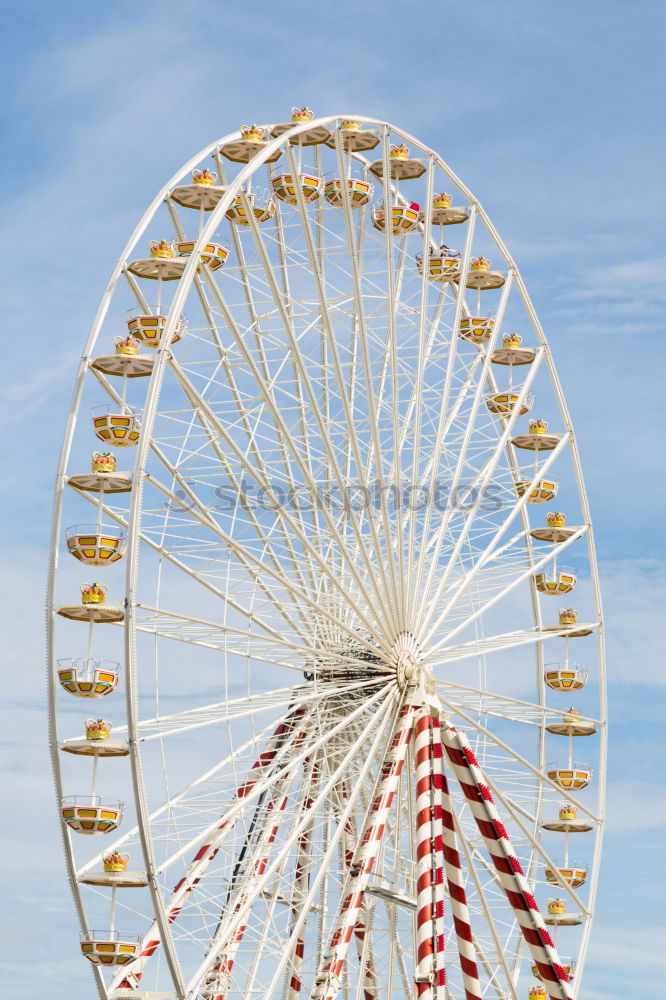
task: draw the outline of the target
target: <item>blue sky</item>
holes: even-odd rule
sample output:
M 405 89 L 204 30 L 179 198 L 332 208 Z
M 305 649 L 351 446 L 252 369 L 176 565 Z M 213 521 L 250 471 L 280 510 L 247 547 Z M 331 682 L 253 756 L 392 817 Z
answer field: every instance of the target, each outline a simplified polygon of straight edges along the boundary
M 659 447 L 663 437 L 665 274 L 664 222 L 664 10 L 662 2 L 484 0 L 435 8 L 421 0 L 386 0 L 378 4 L 338 0 L 333 7 L 289 0 L 276 5 L 164 0 L 154 4 L 28 3 L 2 9 L 2 211 L 4 360 L 2 502 L 4 704 L 8 707 L 2 738 L 7 790 L 4 859 L 3 977 L 14 1000 L 42 995 L 79 1000 L 91 997 L 92 982 L 77 953 L 77 930 L 63 868 L 47 759 L 42 610 L 53 475 L 77 361 L 106 279 L 134 223 L 165 178 L 201 146 L 247 122 L 282 120 L 292 105 L 306 102 L 319 113 L 359 112 L 395 122 L 438 151 L 482 201 L 520 266 L 550 341 L 574 418 L 595 521 L 609 631 L 609 679 L 612 728 L 608 826 L 600 898 L 584 994 L 586 1000 L 632 1000 L 665 979 L 666 959 L 657 928 L 663 921 L 665 794 L 663 772 L 664 654 L 660 628 L 666 572 L 663 545 L 664 479 Z

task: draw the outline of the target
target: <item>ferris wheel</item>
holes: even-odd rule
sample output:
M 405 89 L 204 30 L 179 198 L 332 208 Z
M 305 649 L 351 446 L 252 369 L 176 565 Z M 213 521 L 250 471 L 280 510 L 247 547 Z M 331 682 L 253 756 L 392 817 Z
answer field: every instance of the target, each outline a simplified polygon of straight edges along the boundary
M 319 117 L 296 107 L 286 123 L 245 127 L 202 150 L 159 191 L 114 268 L 81 359 L 58 472 L 48 604 L 51 747 L 69 878 L 81 926 L 81 947 L 102 998 L 235 1000 L 376 1000 L 398 996 L 453 1000 L 577 997 L 596 894 L 604 800 L 605 710 L 602 615 L 591 525 L 574 434 L 549 348 L 516 266 L 478 202 L 437 154 L 394 125 L 358 115 Z

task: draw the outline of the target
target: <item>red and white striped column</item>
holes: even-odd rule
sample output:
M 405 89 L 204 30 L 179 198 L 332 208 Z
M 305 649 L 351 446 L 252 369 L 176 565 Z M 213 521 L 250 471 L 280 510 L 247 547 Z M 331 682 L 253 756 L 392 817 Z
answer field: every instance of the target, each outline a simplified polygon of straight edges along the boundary
M 375 975 L 372 960 L 367 953 L 364 958 L 365 949 L 364 945 L 367 931 L 368 910 L 364 900 L 359 912 L 359 916 L 354 928 L 354 935 L 359 962 L 362 966 L 361 973 L 363 981 L 363 990 L 364 1000 L 376 1000 L 377 992 Z M 351 816 L 348 816 L 344 824 L 342 839 L 343 854 L 347 873 L 353 873 L 357 841 L 355 828 Z M 338 789 L 340 800 L 344 805 L 347 800 L 346 784 L 343 780 Z
M 507 831 L 500 817 L 482 770 L 464 734 L 443 721 L 442 730 L 442 743 L 486 845 L 504 891 L 516 917 L 545 987 L 552 1000 L 571 1000 L 568 987 L 569 980 L 561 964 L 558 954 L 512 845 Z
M 401 710 L 399 723 L 393 737 L 392 744 L 383 765 L 379 786 L 371 807 L 370 821 L 364 832 L 361 844 L 356 856 L 354 869 L 356 873 L 351 880 L 347 893 L 342 902 L 328 949 L 318 972 L 310 1000 L 334 1000 L 340 988 L 342 971 L 350 942 L 362 908 L 365 889 L 380 847 L 388 816 L 399 782 L 412 732 L 413 716 L 418 706 L 406 703 Z
M 265 823 L 258 837 L 254 852 L 254 858 L 242 878 L 244 886 L 237 898 L 233 911 L 234 916 L 242 910 L 254 891 L 265 870 L 269 857 L 269 849 L 277 834 L 281 817 L 288 800 L 287 794 L 282 794 L 282 789 L 290 779 L 282 778 L 277 784 L 267 808 Z M 223 942 L 219 951 L 219 958 L 208 978 L 211 988 L 206 992 L 210 1000 L 224 1000 L 231 984 L 231 975 L 235 959 L 247 927 L 247 919 L 245 915 Z
M 223 819 L 209 842 L 201 847 L 194 856 L 185 874 L 174 887 L 166 908 L 167 919 L 170 924 L 177 918 L 188 896 L 196 887 L 210 864 L 215 858 L 231 826 Z M 296 735 L 293 730 L 307 710 L 301 707 L 291 712 L 278 726 L 271 737 L 267 747 L 252 766 L 249 779 L 238 788 L 234 797 L 234 802 L 249 795 L 258 782 L 264 778 L 274 764 L 276 756 L 290 738 Z M 147 963 L 161 943 L 161 936 L 157 921 L 153 922 L 143 939 L 141 951 L 137 959 L 123 968 L 121 981 L 111 987 L 122 989 L 136 988 Z
M 433 790 L 433 853 L 435 864 L 435 903 L 436 907 L 435 928 L 436 951 L 435 986 L 440 988 L 438 996 L 446 995 L 445 944 L 445 929 L 444 925 L 445 907 L 445 898 L 444 875 L 445 864 L 441 826 L 442 819 L 441 790 L 443 779 L 443 755 L 438 708 L 439 703 L 431 708 L 431 766 Z
M 442 820 L 435 835 L 442 838 L 444 862 L 451 910 L 456 935 L 456 939 L 463 984 L 466 1000 L 481 1000 L 482 991 L 478 976 L 474 943 L 462 872 L 461 858 L 458 849 L 452 806 L 447 779 L 442 771 L 436 817 Z M 441 739 L 439 732 L 439 719 L 436 720 L 436 730 Z M 440 740 L 439 749 L 441 766 L 442 745 Z
M 445 987 L 444 932 L 443 860 L 441 834 L 438 839 L 438 820 L 436 808 L 441 778 L 441 751 L 437 762 L 434 737 L 436 720 L 425 705 L 415 722 L 416 832 L 417 907 L 416 918 L 415 984 L 417 996 L 426 1000 L 432 1000 L 437 986 Z
M 299 836 L 296 861 L 291 916 L 291 928 L 292 932 L 300 914 L 300 907 L 309 887 L 310 881 L 308 867 L 311 855 L 313 822 L 310 822 Z M 290 976 L 286 994 L 286 1000 L 299 1000 L 302 987 L 302 971 L 305 945 L 304 930 L 302 927 L 294 945 L 290 966 Z M 312 767 L 310 793 L 306 794 L 301 804 L 301 815 L 305 814 L 311 809 L 319 775 L 319 767 L 316 762 Z M 306 772 L 308 763 L 306 760 L 303 767 Z

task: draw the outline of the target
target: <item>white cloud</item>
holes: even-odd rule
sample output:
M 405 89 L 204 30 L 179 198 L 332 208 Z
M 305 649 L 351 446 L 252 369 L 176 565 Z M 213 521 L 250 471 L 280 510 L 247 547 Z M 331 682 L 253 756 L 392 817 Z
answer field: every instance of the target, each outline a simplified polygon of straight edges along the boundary
M 637 558 L 617 561 L 603 561 L 601 568 L 601 581 L 605 615 L 608 631 L 608 653 L 609 683 L 616 685 L 647 686 L 666 686 L 664 632 L 656 626 L 663 613 L 663 596 L 666 586 L 666 564 L 655 558 Z
M 645 991 L 654 991 L 655 981 L 661 980 L 666 972 L 666 952 L 663 947 L 663 932 L 660 926 L 636 926 L 635 915 L 628 912 L 620 925 L 599 924 L 594 930 L 591 941 L 588 963 L 585 974 L 583 996 L 603 996 L 604 1000 L 625 1000 L 639 996 Z M 603 993 L 594 993 L 595 982 L 603 983 Z
M 646 782 L 638 779 L 633 781 L 611 782 L 608 787 L 606 823 L 607 834 L 611 836 L 637 835 L 640 831 L 666 829 L 666 787 L 655 782 Z
M 614 263 L 607 262 L 600 266 L 585 267 L 580 274 L 577 285 L 571 288 L 569 292 L 560 296 L 565 299 L 595 299 L 603 302 L 620 300 L 639 301 L 644 305 L 646 301 L 653 304 L 663 302 L 666 297 L 666 286 L 664 282 L 666 271 L 666 256 L 640 257 L 629 248 L 623 248 L 619 253 L 625 258 L 617 262 L 618 248 L 611 255 Z

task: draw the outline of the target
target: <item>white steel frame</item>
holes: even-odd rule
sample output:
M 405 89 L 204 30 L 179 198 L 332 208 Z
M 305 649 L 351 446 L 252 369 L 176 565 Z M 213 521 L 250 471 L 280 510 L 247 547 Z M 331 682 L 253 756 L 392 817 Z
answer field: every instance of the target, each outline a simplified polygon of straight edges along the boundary
M 401 400 L 399 322 L 395 304 L 408 278 L 405 251 L 395 264 L 396 237 L 384 226 L 385 279 L 363 269 L 371 257 L 359 218 L 369 225 L 369 209 L 352 210 L 348 190 L 342 187 L 342 213 L 353 316 L 352 360 L 344 361 L 338 350 L 333 309 L 327 293 L 323 204 L 306 205 L 298 184 L 296 210 L 303 244 L 289 248 L 290 228 L 277 211 L 278 267 L 248 206 L 247 189 L 276 150 L 285 158 L 268 172 L 299 173 L 302 149 L 290 143 L 313 124 L 296 125 L 266 146 L 227 183 L 219 147 L 240 137 L 237 131 L 204 147 L 163 186 L 135 229 L 116 265 L 98 308 L 79 366 L 56 479 L 47 604 L 50 746 L 58 801 L 64 794 L 58 715 L 56 600 L 67 479 L 79 412 L 90 374 L 112 402 L 121 398 L 107 377 L 91 368 L 94 348 L 123 276 L 139 305 L 149 312 L 142 285 L 125 269 L 166 201 L 177 238 L 184 232 L 170 192 L 193 168 L 212 155 L 226 190 L 201 227 L 196 248 L 213 239 L 238 195 L 250 216 L 247 243 L 232 225 L 232 249 L 258 345 L 261 322 L 245 258 L 249 244 L 275 317 L 286 338 L 283 366 L 293 365 L 295 421 L 278 406 L 264 348 L 251 346 L 214 274 L 197 270 L 197 250 L 189 257 L 170 304 L 167 325 L 146 394 L 127 516 L 103 503 L 105 518 L 126 527 L 124 657 L 126 724 L 113 733 L 128 738 L 136 824 L 103 846 L 138 842 L 149 881 L 153 925 L 161 943 L 170 988 L 180 1000 L 193 1000 L 213 963 L 208 954 L 188 976 L 182 967 L 160 876 L 217 828 L 209 820 L 161 861 L 154 842 L 154 826 L 203 783 L 243 763 L 242 755 L 271 735 L 270 713 L 301 706 L 316 735 L 303 749 L 280 750 L 286 761 L 225 815 L 232 826 L 251 800 L 259 802 L 275 782 L 293 783 L 297 765 L 309 770 L 337 733 L 344 734 L 355 751 L 368 750 L 335 830 L 322 827 L 320 863 L 306 897 L 296 906 L 288 946 L 270 981 L 269 995 L 276 995 L 301 929 L 319 906 L 320 956 L 324 951 L 330 875 L 350 816 L 360 831 L 370 812 L 369 782 L 378 788 L 382 729 L 363 718 L 370 705 L 394 724 L 406 692 L 398 684 L 400 657 L 419 650 L 401 637 L 417 633 L 429 659 L 422 684 L 440 695 L 442 709 L 484 745 L 493 795 L 526 844 L 527 877 L 537 880 L 541 866 L 557 864 L 542 844 L 543 800 L 553 792 L 576 805 L 595 825 L 585 896 L 558 882 L 584 916 L 577 952 L 579 970 L 571 995 L 578 995 L 597 889 L 605 792 L 606 720 L 603 618 L 591 520 L 573 428 L 549 347 L 516 265 L 482 207 L 438 154 L 404 131 L 375 118 L 339 114 L 314 121 L 336 136 L 330 157 L 341 178 L 353 166 L 365 176 L 372 156 L 344 153 L 338 123 L 348 118 L 378 132 L 383 170 L 380 197 L 409 201 L 390 179 L 389 141 L 407 143 L 427 163 L 425 211 L 419 234 L 423 250 L 433 245 L 432 200 L 436 175 L 455 185 L 470 207 L 460 271 L 466 277 L 478 228 L 493 244 L 507 277 L 494 312 L 495 327 L 487 348 L 468 364 L 463 382 L 456 368 L 460 322 L 470 312 L 464 288 L 445 285 L 429 320 L 433 294 L 425 256 L 412 326 L 419 336 L 413 386 L 405 413 L 393 404 L 389 430 L 380 428 L 386 398 Z M 315 487 L 313 449 L 320 447 L 329 483 L 344 486 L 352 467 L 402 482 L 401 453 L 413 434 L 412 487 L 442 464 L 446 442 L 459 434 L 453 488 L 470 474 L 479 489 L 490 483 L 500 461 L 514 480 L 525 477 L 512 442 L 521 404 L 539 374 L 546 375 L 559 410 L 560 444 L 535 464 L 534 481 L 568 454 L 577 490 L 582 524 L 567 541 L 537 553 L 530 536 L 526 490 L 486 540 L 482 554 L 457 576 L 480 513 L 471 508 L 453 543 L 451 508 L 434 525 L 431 507 L 422 521 L 402 511 L 397 517 L 398 542 L 385 502 L 376 517 L 352 514 L 343 527 L 325 507 L 321 514 L 329 537 L 318 537 L 316 518 L 298 509 L 276 514 L 282 536 L 267 535 L 255 515 L 248 515 L 264 548 L 258 554 L 219 523 L 153 433 L 166 374 L 180 387 L 188 408 L 171 418 L 198 431 L 232 483 L 245 471 L 269 489 L 272 460 L 262 454 L 260 414 L 268 413 L 291 481 Z M 599 706 L 590 720 L 600 731 L 595 778 L 598 800 L 593 808 L 546 777 L 546 724 L 566 713 L 545 703 L 543 643 L 562 640 L 541 630 L 544 623 L 535 586 L 529 587 L 533 625 L 486 637 L 480 625 L 485 616 L 566 548 L 585 538 L 597 649 Z M 137 637 L 173 638 L 188 651 L 211 650 L 302 671 L 302 653 L 320 660 L 323 639 L 332 634 L 375 658 L 370 677 L 286 687 L 175 714 L 141 717 Z M 256 715 L 259 728 L 249 740 L 156 809 L 150 805 L 143 765 L 147 743 L 178 733 L 192 733 Z M 468 462 L 486 392 L 498 392 L 491 357 L 512 292 L 516 292 L 537 343 L 536 358 L 521 380 L 518 404 L 492 440 L 493 449 L 479 469 Z M 524 950 L 512 917 L 496 922 L 496 881 L 473 829 L 455 817 L 472 892 L 490 933 L 478 932 L 477 953 L 491 993 L 515 998 Z M 166 521 L 159 542 L 146 522 L 143 492 L 155 488 L 199 529 L 210 532 L 256 582 L 253 593 L 230 593 L 231 576 L 217 582 L 197 571 L 193 556 L 173 553 Z M 191 295 L 198 301 L 250 446 L 244 450 L 168 343 Z M 138 584 L 141 552 L 151 552 L 222 600 L 238 620 L 217 621 L 144 603 Z M 536 670 L 533 701 L 492 693 L 492 686 L 447 680 L 445 667 L 473 658 L 479 661 L 531 646 Z M 323 357 L 321 393 L 315 391 L 294 319 L 288 252 L 299 253 L 316 290 Z M 434 449 L 426 456 L 424 377 L 447 301 L 452 308 L 449 351 Z M 348 372 L 362 371 L 366 386 L 376 380 L 370 351 L 375 333 L 366 316 L 376 298 L 388 307 L 385 360 L 379 397 L 368 394 L 369 439 L 362 442 L 356 433 L 357 391 Z M 82 931 L 91 929 L 79 878 L 100 862 L 101 854 L 77 866 L 72 835 L 63 824 L 64 857 Z M 403 828 L 414 834 L 409 774 L 405 776 L 381 854 L 397 852 Z M 219 315 L 259 393 L 256 405 L 245 407 L 215 316 Z M 266 869 L 280 883 L 295 845 L 312 822 L 306 812 L 273 855 Z M 536 736 L 530 759 L 491 729 L 495 719 L 524 727 Z M 402 943 L 391 937 L 389 983 L 406 989 L 410 976 Z M 221 940 L 266 889 L 264 874 L 238 909 L 221 922 L 212 940 Z M 330 406 L 340 403 L 349 433 L 344 455 L 330 438 Z M 353 761 L 348 751 L 331 779 L 312 791 L 312 803 L 323 802 Z M 291 636 L 262 618 L 262 601 L 281 602 Z M 109 981 L 92 966 L 101 1000 L 122 980 L 122 971 Z M 343 668 L 351 656 L 339 647 L 327 649 L 326 664 Z M 371 916 L 359 952 L 363 966 L 373 950 Z M 361 996 L 363 977 L 340 984 L 346 996 Z M 325 707 L 356 697 L 358 707 L 345 715 Z M 381 463 L 383 433 L 394 442 L 390 467 Z M 483 571 L 486 590 L 472 609 L 469 596 Z M 257 982 L 260 941 L 248 982 Z M 162 482 L 151 472 L 154 457 L 166 475 Z M 388 907 L 394 934 L 401 909 Z M 322 149 L 314 147 L 315 168 L 322 173 Z M 277 888 L 269 908 L 272 921 L 278 906 Z M 97 504 L 100 499 L 78 490 L 79 497 Z M 386 558 L 374 560 L 367 540 Z M 446 551 L 450 562 L 442 573 L 439 560 Z M 526 774 L 535 787 L 527 796 Z M 476 639 L 464 638 L 474 624 Z M 351 614 L 337 613 L 343 601 Z M 371 614 L 379 604 L 385 618 Z

